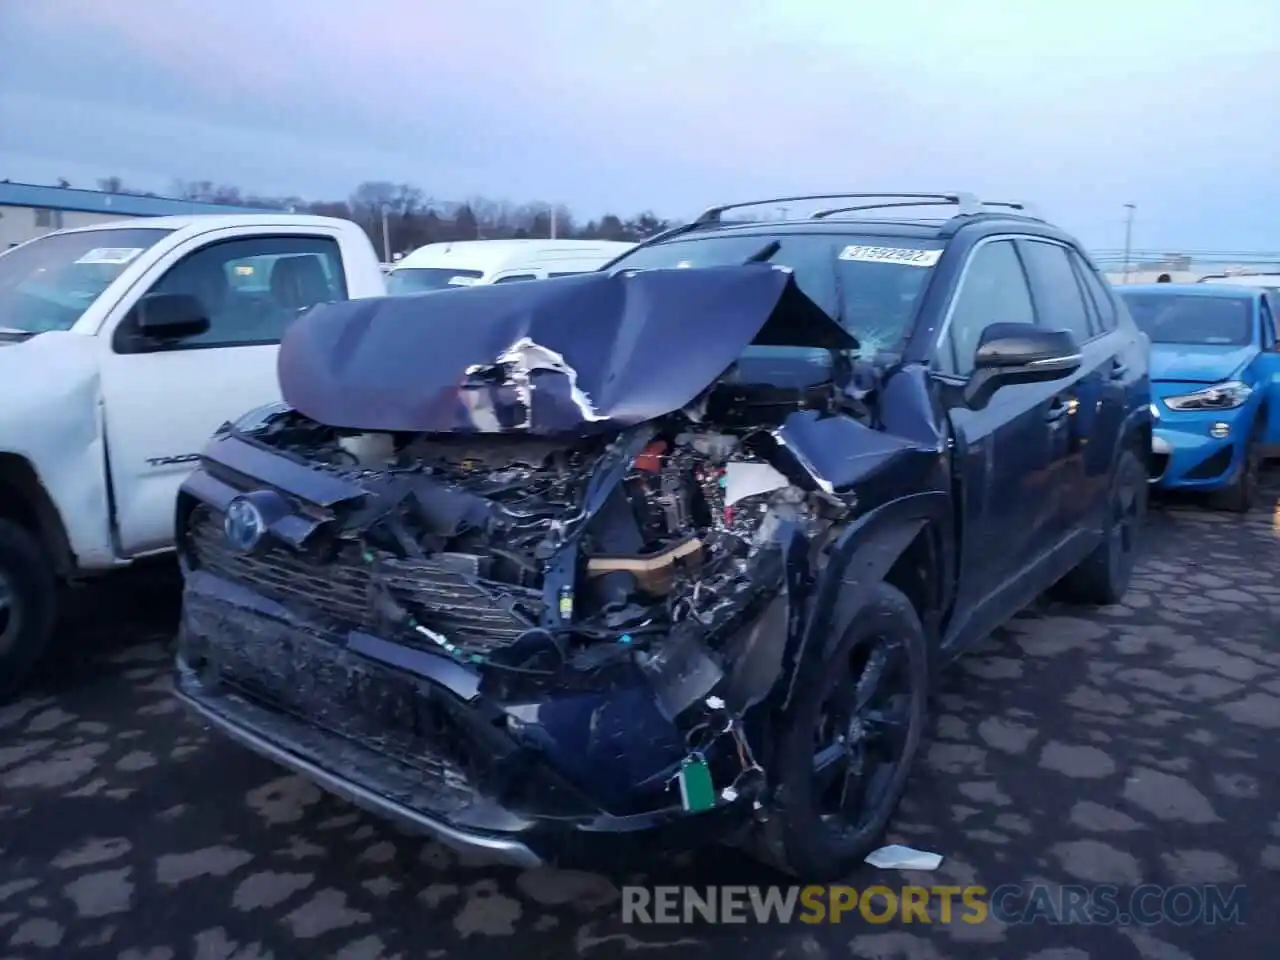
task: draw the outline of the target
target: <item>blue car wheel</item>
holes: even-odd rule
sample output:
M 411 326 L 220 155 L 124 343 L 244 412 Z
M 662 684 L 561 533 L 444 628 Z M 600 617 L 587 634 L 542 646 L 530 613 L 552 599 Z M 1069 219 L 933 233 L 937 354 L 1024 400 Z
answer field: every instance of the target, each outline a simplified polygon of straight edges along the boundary
M 1246 447 L 1241 465 L 1234 480 L 1230 484 L 1214 494 L 1213 499 L 1220 508 L 1239 513 L 1248 513 L 1252 508 L 1257 498 L 1259 482 L 1260 452 L 1258 440 L 1259 429 L 1255 427 Z

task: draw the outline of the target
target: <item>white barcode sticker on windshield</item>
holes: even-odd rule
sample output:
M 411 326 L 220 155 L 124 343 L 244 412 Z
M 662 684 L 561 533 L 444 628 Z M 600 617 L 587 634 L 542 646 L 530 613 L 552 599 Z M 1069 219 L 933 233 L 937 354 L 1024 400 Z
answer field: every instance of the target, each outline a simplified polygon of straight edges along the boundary
M 454 276 L 447 281 L 448 285 L 459 286 L 470 286 L 476 283 L 475 278 L 464 276 Z
M 886 263 L 922 267 L 933 267 L 938 261 L 942 251 L 938 249 L 924 250 L 864 245 L 851 245 L 843 248 L 839 255 L 839 260 Z
M 83 264 L 102 264 L 123 265 L 129 263 L 141 253 L 144 248 L 94 248 L 83 255 L 75 262 Z

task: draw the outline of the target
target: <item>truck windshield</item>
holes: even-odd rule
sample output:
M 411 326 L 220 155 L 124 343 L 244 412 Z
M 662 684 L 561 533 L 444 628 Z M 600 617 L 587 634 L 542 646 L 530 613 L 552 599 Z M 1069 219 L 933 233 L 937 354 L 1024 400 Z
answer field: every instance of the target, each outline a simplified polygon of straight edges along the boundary
M 166 229 L 145 227 L 112 229 L 52 234 L 0 253 L 0 328 L 29 333 L 69 330 L 84 312 L 137 257 L 173 231 Z
M 1156 293 L 1129 293 L 1121 290 L 1121 294 L 1135 323 L 1155 343 L 1198 345 L 1242 346 L 1252 342 L 1252 300 L 1247 298 L 1226 298 Z
M 634 250 L 609 265 L 610 272 L 671 268 L 694 268 L 741 263 L 759 255 L 776 241 L 777 247 L 767 259 L 769 263 L 790 267 L 800 288 L 833 317 L 839 319 L 859 341 L 859 352 L 865 357 L 897 349 L 910 331 L 920 296 L 942 251 L 938 241 L 912 238 L 825 233 L 772 235 L 754 231 L 744 234 L 681 237 Z
M 472 285 L 484 276 L 483 271 L 451 268 L 427 268 L 401 267 L 393 270 L 388 276 L 387 283 L 388 295 L 398 296 Z

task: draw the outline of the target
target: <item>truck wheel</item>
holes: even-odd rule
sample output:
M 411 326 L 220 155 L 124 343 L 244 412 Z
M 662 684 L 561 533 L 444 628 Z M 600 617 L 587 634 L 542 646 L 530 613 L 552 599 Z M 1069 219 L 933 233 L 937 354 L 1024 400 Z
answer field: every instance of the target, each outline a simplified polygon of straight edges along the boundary
M 0 518 L 0 702 L 4 702 L 19 691 L 47 646 L 54 629 L 57 586 L 55 576 L 37 540 L 23 528 Z
M 1109 494 L 1103 540 L 1084 560 L 1054 587 L 1054 597 L 1073 603 L 1096 605 L 1110 605 L 1120 601 L 1128 588 L 1145 519 L 1148 493 L 1147 472 L 1136 454 L 1125 450 L 1116 466 Z
M 927 640 L 919 616 L 909 600 L 895 588 L 882 582 L 874 588 L 866 604 L 835 625 L 844 632 L 822 666 L 796 689 L 794 703 L 783 722 L 778 743 L 777 785 L 775 813 L 776 865 L 807 881 L 835 880 L 844 875 L 876 848 L 901 798 L 925 734 L 930 676 Z
M 1214 493 L 1211 498 L 1214 505 L 1220 509 L 1243 514 L 1251 511 L 1257 498 L 1259 479 L 1260 456 L 1257 443 L 1251 439 L 1245 451 L 1242 467 L 1234 481 L 1228 486 Z

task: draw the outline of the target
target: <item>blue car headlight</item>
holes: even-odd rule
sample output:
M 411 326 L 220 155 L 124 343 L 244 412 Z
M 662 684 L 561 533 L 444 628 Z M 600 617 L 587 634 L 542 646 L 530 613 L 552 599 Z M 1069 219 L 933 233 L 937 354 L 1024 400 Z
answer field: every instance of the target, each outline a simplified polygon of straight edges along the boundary
M 1181 395 L 1166 397 L 1163 401 L 1170 409 L 1180 411 L 1218 411 L 1235 409 L 1246 403 L 1252 393 L 1252 387 L 1238 380 L 1222 382 L 1201 390 Z

